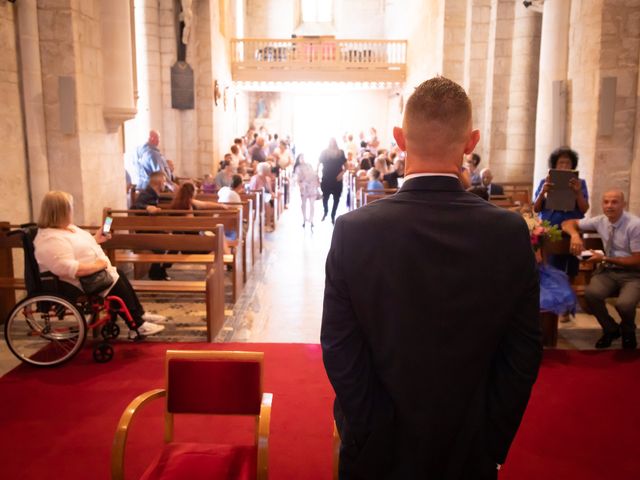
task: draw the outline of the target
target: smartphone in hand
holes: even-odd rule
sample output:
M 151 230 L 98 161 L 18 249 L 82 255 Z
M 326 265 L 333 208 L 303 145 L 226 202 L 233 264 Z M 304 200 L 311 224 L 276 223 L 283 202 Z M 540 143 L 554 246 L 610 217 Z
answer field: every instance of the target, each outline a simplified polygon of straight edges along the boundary
M 113 220 L 112 217 L 107 216 L 105 219 L 102 229 L 102 232 L 105 237 L 109 235 L 110 233 L 111 225 Z

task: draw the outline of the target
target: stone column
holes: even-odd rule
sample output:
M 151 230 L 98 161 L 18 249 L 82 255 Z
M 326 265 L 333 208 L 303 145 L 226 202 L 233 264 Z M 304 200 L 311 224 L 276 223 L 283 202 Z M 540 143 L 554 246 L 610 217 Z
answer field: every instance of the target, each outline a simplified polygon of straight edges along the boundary
M 134 95 L 134 76 L 132 35 L 130 33 L 131 25 L 129 0 L 112 0 L 108 2 L 100 1 L 100 12 L 102 55 L 104 76 L 103 85 L 103 94 L 104 100 L 103 113 L 107 129 L 111 132 L 116 132 L 124 121 L 135 117 L 136 111 Z
M 620 0 L 605 0 L 594 7 L 591 2 L 579 1 L 572 3 L 571 18 L 569 69 L 568 77 L 571 82 L 571 100 L 570 107 L 571 123 L 570 144 L 580 155 L 579 169 L 582 177 L 586 179 L 590 195 L 592 216 L 601 213 L 601 197 L 604 192 L 612 188 L 619 188 L 628 196 L 633 171 L 632 167 L 638 103 L 638 61 L 640 46 L 640 4 L 636 2 L 624 2 Z
M 513 41 L 514 14 L 515 2 L 508 0 L 491 0 L 491 13 L 489 31 L 489 41 L 487 55 L 487 75 L 486 82 L 484 130 L 480 133 L 484 138 L 481 168 L 491 165 L 496 181 L 505 181 L 505 166 L 507 162 L 507 127 L 509 103 L 509 95 Z
M 571 2 L 555 1 L 549 1 L 544 4 L 542 21 L 536 126 L 535 152 L 534 187 L 547 175 L 548 167 L 548 157 L 551 151 L 560 146 L 566 144 L 566 106 L 569 28 Z M 554 87 L 557 91 L 554 97 Z
M 638 105 L 638 60 L 640 49 L 640 2 L 625 2 L 621 0 L 605 0 L 602 11 L 602 33 L 599 61 L 600 65 L 599 116 L 594 119 L 597 123 L 596 154 L 592 180 L 592 209 L 594 213 L 601 213 L 601 197 L 604 192 L 613 188 L 621 189 L 629 197 L 634 149 L 635 124 Z M 614 114 L 607 120 L 606 110 L 609 97 L 604 86 L 605 79 L 615 79 L 615 94 L 611 100 Z
M 16 4 L 17 14 L 23 103 L 26 127 L 26 134 L 29 169 L 29 189 L 31 197 L 31 209 L 33 219 L 38 218 L 42 198 L 50 190 L 49 179 L 49 167 L 47 157 L 46 135 L 43 99 L 42 82 L 37 11 L 37 0 L 26 0 Z
M 506 146 L 507 156 L 503 165 L 495 165 L 492 158 L 489 159 L 501 174 L 495 176 L 504 181 L 530 182 L 533 174 L 535 145 L 536 105 L 538 90 L 539 53 L 540 45 L 541 15 L 525 7 L 520 1 L 515 4 L 515 17 L 513 33 L 513 40 L 506 135 Z
M 104 119 L 104 77 L 109 74 L 103 71 L 100 19 L 100 2 L 93 0 L 78 2 L 71 0 L 61 0 L 55 3 L 43 1 L 38 4 L 38 23 L 39 27 L 48 158 L 51 188 L 70 192 L 75 198 L 74 210 L 75 222 L 81 225 L 96 225 L 101 221 L 102 209 L 106 206 L 120 208 L 126 204 L 125 177 L 120 133 L 107 131 Z
M 629 211 L 636 213 L 640 212 L 640 67 L 639 69 L 637 83 L 637 97 L 638 101 L 636 107 L 636 124 L 634 140 L 634 153 L 631 172 L 631 180 L 629 200 L 628 205 Z M 640 66 L 640 57 L 637 62 Z
M 443 56 L 442 75 L 460 84 L 464 82 L 464 71 L 466 30 L 467 14 L 467 7 L 466 3 L 459 0 L 445 0 L 445 10 L 443 38 Z
M 137 113 L 135 119 L 125 123 L 125 150 L 133 155 L 137 146 L 143 144 L 146 140 L 150 129 L 157 129 L 163 136 L 162 93 L 160 58 L 160 41 L 158 0 L 134 0 L 134 11 L 136 58 L 136 68 L 138 88 Z
M 502 181 L 531 181 L 533 170 L 535 123 L 535 103 L 537 94 L 540 28 L 541 22 L 539 14 L 529 11 L 521 4 L 506 0 L 492 0 L 486 86 L 484 135 L 485 141 L 483 152 L 488 153 L 487 158 L 482 161 L 481 167 L 490 166 L 498 183 Z
M 29 188 L 25 150 L 22 111 L 20 100 L 20 91 L 18 61 L 16 43 L 15 16 L 16 6 L 4 1 L 0 6 L 0 61 L 0 114 L 0 144 L 2 148 L 2 170 L 0 176 L 0 220 L 17 223 L 30 220 Z
M 437 74 L 442 72 L 442 47 L 444 23 L 444 0 L 407 0 L 407 11 L 412 13 L 408 16 L 406 30 L 406 37 L 408 41 L 407 52 L 407 79 L 405 86 L 404 98 L 408 99 L 416 86 Z
M 465 47 L 464 76 L 463 85 L 472 101 L 473 121 L 474 128 L 484 131 L 486 85 L 487 77 L 487 58 L 489 35 L 489 26 L 491 15 L 491 0 L 467 0 L 467 13 Z M 484 139 L 481 134 L 481 138 L 476 150 L 482 157 L 486 156 Z
M 39 41 L 42 70 L 43 100 L 45 113 L 46 141 L 50 183 L 51 189 L 68 191 L 75 199 L 74 211 L 76 223 L 83 224 L 85 208 L 83 190 L 83 174 L 78 126 L 83 120 L 78 119 L 76 63 L 78 53 L 75 45 L 71 0 L 57 2 L 55 6 L 38 1 L 38 19 Z M 91 56 L 86 61 L 93 60 Z

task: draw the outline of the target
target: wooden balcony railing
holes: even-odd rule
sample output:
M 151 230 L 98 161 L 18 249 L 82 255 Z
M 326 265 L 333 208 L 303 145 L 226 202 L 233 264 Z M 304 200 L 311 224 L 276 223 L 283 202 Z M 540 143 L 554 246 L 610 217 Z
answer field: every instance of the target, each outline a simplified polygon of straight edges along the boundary
M 338 40 L 332 37 L 305 37 L 289 39 L 269 39 L 251 38 L 231 40 L 231 58 L 233 79 L 243 81 L 278 80 L 294 80 L 404 81 L 406 73 L 406 52 L 407 42 L 403 40 Z

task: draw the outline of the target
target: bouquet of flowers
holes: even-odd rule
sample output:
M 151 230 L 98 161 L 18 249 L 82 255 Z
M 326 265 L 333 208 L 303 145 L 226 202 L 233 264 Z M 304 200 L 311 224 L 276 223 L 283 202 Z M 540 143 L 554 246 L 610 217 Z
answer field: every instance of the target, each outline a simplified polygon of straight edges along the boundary
M 559 241 L 562 237 L 562 233 L 559 227 L 555 225 L 551 225 L 548 220 L 541 220 L 530 213 L 523 212 L 523 216 L 528 226 L 530 234 L 531 245 L 536 253 L 540 248 L 543 240 L 545 239 L 552 242 Z

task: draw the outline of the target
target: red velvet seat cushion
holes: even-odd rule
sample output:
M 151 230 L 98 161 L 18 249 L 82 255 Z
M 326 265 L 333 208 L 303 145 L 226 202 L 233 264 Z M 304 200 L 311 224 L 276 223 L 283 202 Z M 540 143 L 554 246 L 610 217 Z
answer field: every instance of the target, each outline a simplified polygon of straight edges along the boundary
M 218 445 L 195 443 L 170 443 L 165 446 L 162 451 L 145 471 L 140 480 L 208 480 L 221 479 L 248 480 L 256 478 L 256 465 L 257 451 L 255 446 Z

